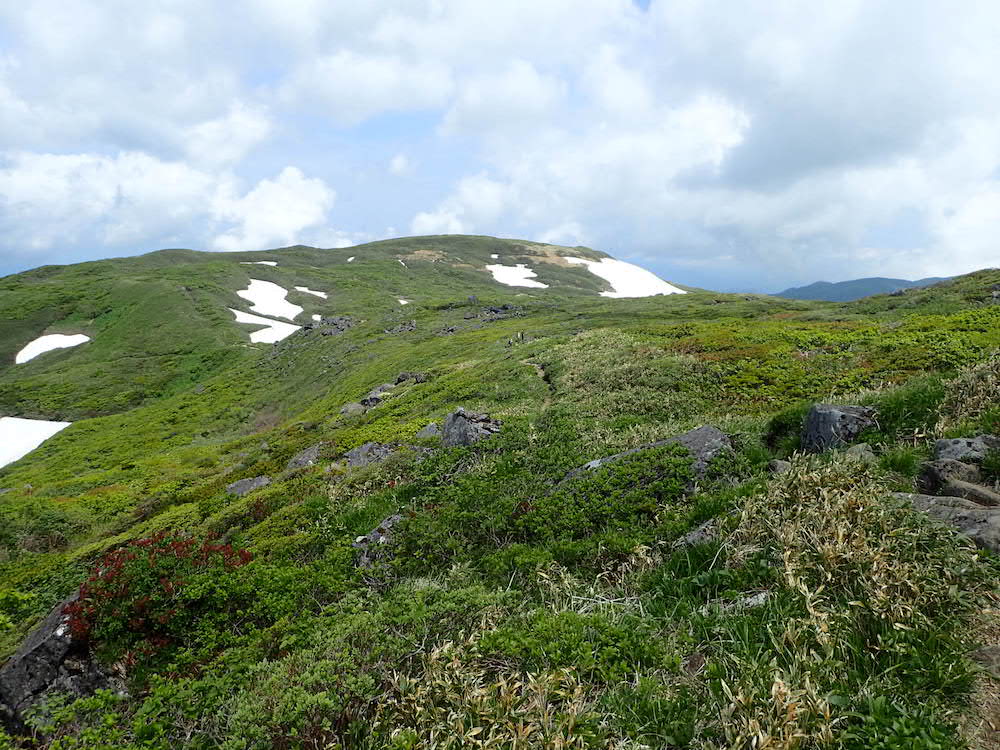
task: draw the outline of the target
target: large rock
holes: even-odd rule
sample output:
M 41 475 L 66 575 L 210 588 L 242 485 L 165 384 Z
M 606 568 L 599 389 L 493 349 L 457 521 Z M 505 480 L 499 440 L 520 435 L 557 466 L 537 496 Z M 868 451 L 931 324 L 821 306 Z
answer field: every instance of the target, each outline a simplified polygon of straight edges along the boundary
M 721 455 L 734 453 L 732 443 L 727 435 L 714 426 L 705 425 L 683 434 L 591 461 L 572 471 L 564 478 L 563 482 L 640 452 L 673 444 L 680 444 L 686 448 L 693 459 L 693 470 L 696 476 L 701 477 L 705 474 L 711 461 Z
M 370 569 L 389 556 L 389 548 L 393 540 L 393 529 L 405 517 L 400 514 L 395 514 L 386 518 L 374 529 L 366 535 L 358 537 L 352 545 L 358 552 L 357 561 L 357 567 L 364 569 Z
M 73 637 L 68 624 L 69 617 L 63 611 L 65 606 L 75 601 L 75 595 L 57 606 L 29 636 L 17 651 L 0 669 L 0 722 L 9 730 L 15 733 L 23 731 L 26 711 L 54 693 L 67 693 L 75 697 L 93 694 L 98 689 L 121 689 L 121 685 L 91 659 L 87 646 Z
M 265 487 L 271 483 L 270 477 L 266 476 L 257 476 L 259 477 L 247 478 L 236 481 L 226 486 L 226 491 L 237 496 L 241 497 L 252 491 Z
M 368 442 L 346 453 L 345 458 L 349 467 L 356 468 L 362 467 L 382 461 L 393 453 L 395 449 L 391 446 L 374 442 Z
M 804 450 L 816 453 L 850 443 L 865 430 L 875 426 L 875 412 L 872 408 L 857 406 L 842 406 L 827 404 L 814 404 L 808 412 L 802 434 L 802 446 Z
M 326 443 L 320 442 L 303 450 L 291 458 L 286 465 L 286 470 L 294 470 L 304 468 L 315 465 L 318 461 L 322 450 Z
M 964 462 L 981 463 L 990 450 L 1000 449 L 1000 437 L 992 435 L 982 435 L 972 438 L 942 439 L 935 441 L 934 454 L 936 460 L 950 459 Z
M 441 430 L 437 424 L 432 422 L 416 433 L 415 437 L 419 439 L 427 439 L 440 438 L 441 434 Z
M 340 412 L 341 415 L 349 417 L 361 416 L 367 411 L 367 407 L 360 403 L 352 402 L 341 407 Z
M 427 381 L 427 374 L 420 372 L 415 372 L 405 371 L 400 373 L 399 373 L 395 382 L 398 385 L 411 381 L 417 384 L 423 383 Z
M 942 497 L 908 493 L 895 493 L 895 496 L 909 502 L 913 507 L 926 513 L 933 518 L 953 526 L 960 533 L 968 537 L 978 546 L 1000 554 L 1000 509 L 983 507 L 969 500 L 953 497 Z
M 927 494 L 935 494 L 950 480 L 956 480 L 964 482 L 977 483 L 981 480 L 979 468 L 974 465 L 968 464 L 952 459 L 940 459 L 923 463 L 917 478 L 917 485 L 921 492 Z
M 371 390 L 364 398 L 362 398 L 360 403 L 364 406 L 369 408 L 375 406 L 381 402 L 385 394 L 395 388 L 395 384 L 391 383 L 385 383 Z
M 939 495 L 964 498 L 983 506 L 1000 507 L 1000 494 L 991 489 L 981 485 L 956 479 L 950 479 L 941 487 Z
M 468 446 L 473 444 L 500 431 L 502 425 L 499 421 L 491 419 L 488 415 L 467 411 L 463 408 L 459 408 L 445 418 L 442 434 L 442 442 L 445 447 Z

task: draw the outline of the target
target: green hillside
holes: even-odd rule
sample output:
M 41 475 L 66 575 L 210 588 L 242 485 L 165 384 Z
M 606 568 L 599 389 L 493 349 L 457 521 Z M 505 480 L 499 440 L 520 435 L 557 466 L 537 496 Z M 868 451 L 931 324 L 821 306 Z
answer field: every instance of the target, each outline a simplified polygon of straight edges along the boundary
M 910 491 L 935 438 L 1000 433 L 1000 308 L 991 295 L 1000 271 L 982 271 L 902 295 L 835 304 L 703 291 L 635 299 L 602 298 L 607 282 L 562 257 L 606 258 L 598 251 L 482 237 L 405 238 L 334 250 L 299 247 L 230 255 L 168 250 L 132 258 L 39 269 L 0 280 L 0 415 L 75 422 L 0 474 L 0 661 L 58 604 L 89 580 L 77 635 L 125 688 L 75 700 L 50 695 L 24 725 L 0 730 L 0 745 L 60 748 L 947 748 L 982 747 L 991 689 L 971 653 L 995 637 L 997 558 L 892 497 Z M 839 450 L 808 457 L 799 452 L 799 428 L 808 405 L 818 401 L 872 406 L 878 423 L 863 435 L 877 458 L 863 463 Z M 236 323 L 228 309 L 250 310 L 237 294 L 252 278 L 328 292 L 328 299 L 291 291 L 303 329 L 275 345 L 249 343 L 253 326 Z M 570 474 L 586 462 L 675 436 L 705 424 L 722 429 L 736 448 L 698 477 L 686 450 L 672 444 L 645 450 L 581 475 Z M 447 447 L 418 433 L 461 407 L 500 420 L 500 432 L 470 446 Z M 91 342 L 14 365 L 15 353 L 44 333 L 85 333 Z M 548 289 L 502 286 L 484 268 L 492 263 L 529 265 Z M 374 566 L 359 565 L 358 540 L 397 516 Z M 372 441 L 393 453 L 367 466 L 351 465 L 345 454 Z M 266 476 L 270 483 L 241 497 L 226 490 L 234 481 Z M 381 384 L 398 383 L 367 410 L 352 407 Z M 708 520 L 716 530 L 701 541 L 682 540 Z M 1000 458 L 983 462 L 984 481 L 997 482 Z M 791 459 L 790 473 L 769 474 L 772 459 Z M 339 330 L 310 316 L 351 318 Z M 312 447 L 314 461 L 292 461 Z

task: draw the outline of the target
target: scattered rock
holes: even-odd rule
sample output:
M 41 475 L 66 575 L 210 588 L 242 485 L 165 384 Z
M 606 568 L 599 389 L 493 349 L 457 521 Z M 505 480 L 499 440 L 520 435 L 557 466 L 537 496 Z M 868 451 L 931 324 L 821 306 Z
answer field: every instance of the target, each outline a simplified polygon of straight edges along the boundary
M 508 304 L 497 307 L 493 306 L 485 308 L 479 315 L 479 318 L 487 322 L 492 322 L 522 315 L 521 308 Z
M 860 443 L 850 447 L 846 452 L 847 456 L 864 463 L 877 463 L 877 457 L 869 444 L 865 443 Z
M 271 483 L 270 477 L 266 476 L 260 476 L 252 478 L 247 478 L 236 481 L 226 486 L 226 491 L 231 494 L 241 497 L 255 490 L 265 487 Z
M 895 496 L 909 503 L 915 508 L 926 513 L 931 517 L 955 527 L 958 532 L 968 537 L 978 546 L 1000 554 L 1000 509 L 984 507 L 964 498 L 935 496 L 907 493 L 894 493 Z
M 450 335 L 456 333 L 458 329 L 456 326 L 448 326 L 443 328 L 436 332 L 436 335 L 441 336 Z
M 992 435 L 981 435 L 973 438 L 941 439 L 936 441 L 934 447 L 934 455 L 936 460 L 949 459 L 965 462 L 981 463 L 991 449 L 1000 449 L 1000 437 Z
M 689 532 L 675 543 L 675 546 L 692 546 L 714 541 L 718 535 L 718 524 L 717 519 L 710 519 Z
M 337 316 L 333 317 L 325 317 L 318 321 L 313 321 L 303 325 L 303 330 L 306 332 L 318 331 L 322 336 L 338 335 L 353 327 L 354 323 L 352 318 L 345 316 Z
M 367 407 L 360 403 L 353 402 L 345 405 L 340 409 L 340 414 L 347 417 L 359 416 L 363 414 L 367 411 Z
M 773 459 L 767 465 L 767 469 L 769 473 L 777 475 L 784 474 L 790 471 L 793 465 L 788 461 L 777 459 Z
M 802 446 L 804 450 L 816 453 L 852 442 L 860 434 L 865 430 L 875 426 L 875 409 L 858 406 L 843 406 L 827 404 L 814 404 L 807 415 L 802 435 Z
M 73 638 L 68 625 L 69 617 L 62 610 L 76 599 L 75 595 L 58 605 L 28 637 L 17 651 L 0 669 L 0 724 L 16 733 L 24 730 L 24 719 L 27 711 L 54 693 L 67 693 L 75 697 L 90 695 L 99 689 L 122 689 L 121 684 L 92 660 L 86 645 Z
M 409 372 L 403 371 L 397 377 L 395 383 L 398 385 L 406 382 L 411 381 L 417 384 L 423 383 L 427 381 L 427 374 L 420 372 Z
M 384 332 L 388 334 L 400 334 L 415 331 L 417 327 L 416 320 L 410 320 L 399 324 L 390 329 L 385 329 Z
M 368 442 L 346 453 L 345 458 L 349 467 L 355 468 L 367 466 L 374 463 L 380 462 L 392 454 L 396 450 L 391 446 L 375 442 Z
M 940 495 L 967 499 L 983 506 L 1000 507 L 1000 494 L 988 488 L 981 485 L 952 478 L 947 481 L 939 490 Z
M 963 482 L 978 483 L 981 479 L 979 470 L 977 466 L 965 463 L 952 459 L 940 459 L 923 463 L 917 478 L 917 486 L 924 494 L 935 494 L 950 480 L 955 479 Z
M 286 466 L 286 470 L 293 470 L 315 465 L 319 458 L 320 453 L 325 444 L 322 442 L 309 447 L 297 454 L 289 460 Z
M 502 425 L 499 421 L 491 419 L 488 415 L 467 411 L 463 408 L 459 408 L 445 418 L 442 434 L 442 442 L 445 447 L 468 446 L 473 444 L 500 431 Z
M 415 437 L 422 439 L 437 438 L 441 436 L 441 431 L 437 423 L 432 422 L 416 433 Z
M 358 550 L 357 567 L 364 569 L 371 569 L 379 562 L 389 557 L 389 551 L 393 538 L 392 529 L 405 517 L 401 514 L 395 514 L 386 518 L 374 529 L 366 535 L 358 537 L 352 545 L 354 549 Z
M 700 612 L 705 615 L 709 613 L 712 605 L 716 606 L 724 613 L 733 613 L 762 606 L 771 598 L 771 593 L 766 590 L 751 594 L 746 595 L 734 600 L 716 600 L 702 607 Z
M 594 460 L 570 472 L 562 481 L 570 480 L 586 472 L 595 470 L 603 466 L 639 452 L 672 444 L 679 444 L 687 448 L 694 460 L 693 469 L 696 476 L 703 476 L 710 462 L 719 455 L 733 452 L 733 448 L 728 436 L 716 427 L 706 425 L 674 437 L 642 446 L 617 454 Z
M 996 680 L 1000 680 L 1000 646 L 996 645 L 986 645 L 969 654 L 971 658 L 982 666 L 984 670 L 990 674 Z
M 463 319 L 468 320 L 474 319 L 478 317 L 478 313 L 474 311 L 468 311 L 463 315 Z
M 360 403 L 364 406 L 369 408 L 375 406 L 380 403 L 383 399 L 384 394 L 395 388 L 395 384 L 389 383 L 385 383 L 371 390 L 364 398 L 362 398 Z

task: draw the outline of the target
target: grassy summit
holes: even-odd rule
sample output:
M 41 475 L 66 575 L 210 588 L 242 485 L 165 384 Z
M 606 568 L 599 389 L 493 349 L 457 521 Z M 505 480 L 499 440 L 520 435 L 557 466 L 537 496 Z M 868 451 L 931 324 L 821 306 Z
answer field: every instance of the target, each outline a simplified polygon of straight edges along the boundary
M 226 255 L 170 250 L 135 258 L 42 269 L 0 280 L 0 415 L 72 420 L 75 424 L 0 472 L 0 658 L 10 654 L 52 607 L 89 579 L 101 605 L 85 618 L 92 651 L 124 677 L 128 695 L 105 693 L 73 702 L 54 697 L 31 719 L 41 745 L 60 748 L 776 747 L 982 748 L 990 689 L 968 654 L 989 639 L 997 565 L 993 557 L 891 498 L 892 490 L 912 491 L 915 471 L 934 437 L 1000 432 L 1000 383 L 987 377 L 969 400 L 966 374 L 1000 348 L 1000 308 L 990 297 L 1000 271 L 983 271 L 928 288 L 841 304 L 705 292 L 637 299 L 605 299 L 606 282 L 563 256 L 600 260 L 602 252 L 483 237 L 425 237 L 332 250 L 299 247 Z M 878 428 L 867 436 L 879 459 L 863 465 L 838 452 L 810 459 L 794 454 L 804 407 L 817 399 L 878 407 Z M 305 310 L 294 323 L 346 315 L 354 325 L 340 332 L 304 328 L 276 345 L 253 344 L 227 308 L 250 309 L 237 294 L 251 278 L 328 292 L 327 300 L 292 290 L 287 299 Z M 737 455 L 715 463 L 695 487 L 689 457 L 674 445 L 643 452 L 564 483 L 567 473 L 587 462 L 708 424 L 733 436 Z M 460 406 L 503 421 L 500 433 L 469 447 L 446 448 L 416 434 Z M 15 366 L 14 353 L 42 333 L 85 333 L 92 341 Z M 401 516 L 379 565 L 359 569 L 353 542 L 396 514 Z M 502 286 L 483 268 L 527 263 L 547 289 Z M 387 460 L 348 467 L 343 455 L 369 442 L 399 447 Z M 367 411 L 341 412 L 402 373 L 412 373 Z M 225 489 L 236 480 L 264 476 L 272 482 L 239 498 Z M 717 532 L 698 544 L 680 543 L 691 530 L 714 518 Z M 764 465 L 793 456 L 793 472 L 772 478 Z M 319 444 L 314 464 L 288 468 L 292 457 Z

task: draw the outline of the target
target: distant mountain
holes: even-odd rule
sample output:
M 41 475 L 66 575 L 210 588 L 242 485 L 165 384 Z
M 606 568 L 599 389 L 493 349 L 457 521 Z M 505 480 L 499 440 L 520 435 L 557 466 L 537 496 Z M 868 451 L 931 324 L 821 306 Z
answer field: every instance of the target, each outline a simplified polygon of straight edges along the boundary
M 819 281 L 806 286 L 789 288 L 774 295 L 780 297 L 803 300 L 838 301 L 850 301 L 877 294 L 886 294 L 902 289 L 928 286 L 947 279 L 943 277 L 933 277 L 912 281 L 901 279 L 873 277 L 837 282 Z

